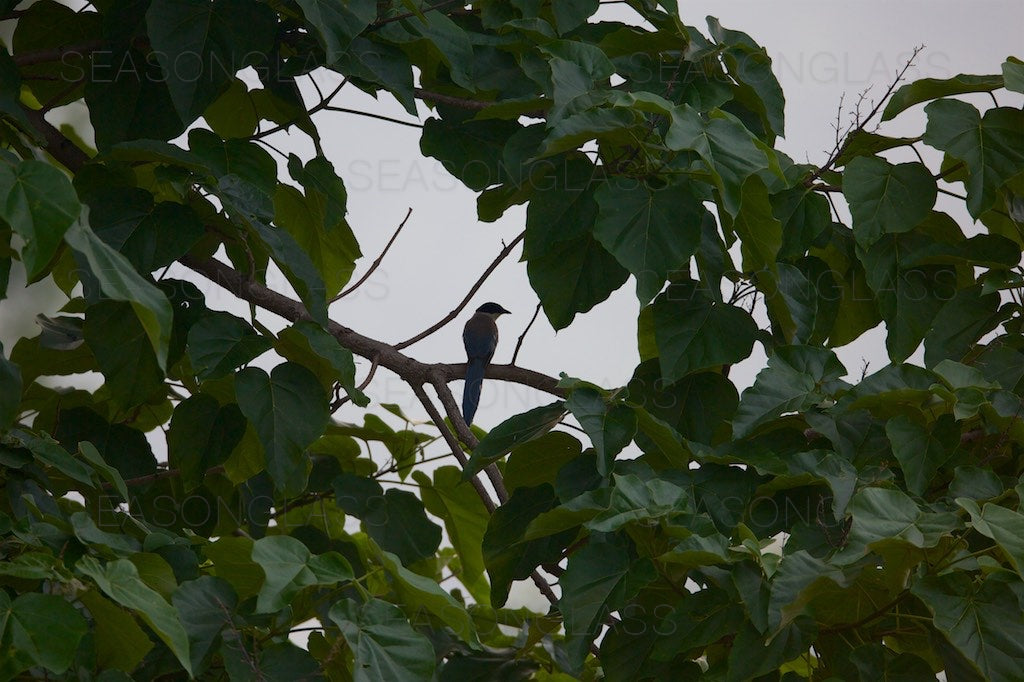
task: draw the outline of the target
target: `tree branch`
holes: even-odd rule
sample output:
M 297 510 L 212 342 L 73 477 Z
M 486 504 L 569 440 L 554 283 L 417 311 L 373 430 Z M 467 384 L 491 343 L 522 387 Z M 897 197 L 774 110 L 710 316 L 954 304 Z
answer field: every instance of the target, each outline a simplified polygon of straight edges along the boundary
M 44 112 L 23 107 L 27 117 L 34 127 L 43 134 L 45 141 L 45 149 L 49 154 L 72 172 L 76 172 L 90 160 L 88 155 L 45 119 Z
M 919 53 L 924 49 L 923 45 L 916 46 L 911 55 L 888 88 L 866 117 L 860 120 L 858 103 L 854 121 L 843 137 L 842 141 L 837 143 L 831 155 L 822 166 L 803 182 L 805 186 L 812 189 L 819 189 L 814 186 L 817 180 L 833 166 L 846 147 L 846 143 L 852 135 L 863 130 L 882 108 L 913 63 Z
M 396 240 L 402 230 L 411 216 L 413 210 L 410 206 L 405 217 L 398 226 L 394 233 L 383 249 L 378 257 L 371 265 L 364 275 L 354 284 L 331 299 L 332 303 L 350 294 L 365 282 L 379 266 L 387 253 Z
M 496 268 L 526 236 L 524 230 L 511 242 L 505 246 L 474 284 L 459 305 L 438 322 L 422 332 L 393 346 L 395 350 L 401 350 L 431 335 L 453 320 L 465 307 L 483 284 Z
M 409 382 L 410 386 L 432 420 L 440 431 L 451 450 L 452 455 L 456 458 L 464 470 L 468 460 L 455 436 L 447 426 L 442 417 L 424 390 L 422 384 Z M 492 514 L 496 507 L 488 492 L 475 474 L 470 481 L 488 512 Z
M 538 316 L 542 305 L 539 301 L 533 315 L 521 335 L 518 337 L 510 363 L 511 365 L 515 365 L 519 352 L 525 338 Z
M 407 381 L 429 384 L 431 375 L 436 373 L 447 381 L 465 378 L 466 364 L 422 363 L 399 352 L 397 347 L 365 336 L 330 320 L 327 329 L 341 345 L 357 355 L 372 360 L 377 355 L 379 365 L 394 372 Z M 179 262 L 224 288 L 240 298 L 292 322 L 312 319 L 302 304 L 245 277 L 235 269 L 219 261 L 186 256 Z M 558 379 L 539 372 L 509 365 L 489 365 L 485 374 L 487 378 L 518 383 L 563 398 L 565 392 L 557 388 Z

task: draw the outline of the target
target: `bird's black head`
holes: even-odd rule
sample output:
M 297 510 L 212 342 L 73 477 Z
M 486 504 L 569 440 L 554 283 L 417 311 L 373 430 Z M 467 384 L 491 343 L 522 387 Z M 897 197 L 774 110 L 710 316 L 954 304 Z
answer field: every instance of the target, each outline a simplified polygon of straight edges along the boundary
M 492 302 L 487 302 L 479 307 L 476 311 L 478 313 L 482 313 L 497 316 L 503 314 L 509 314 L 510 311 L 506 310 L 499 304 Z

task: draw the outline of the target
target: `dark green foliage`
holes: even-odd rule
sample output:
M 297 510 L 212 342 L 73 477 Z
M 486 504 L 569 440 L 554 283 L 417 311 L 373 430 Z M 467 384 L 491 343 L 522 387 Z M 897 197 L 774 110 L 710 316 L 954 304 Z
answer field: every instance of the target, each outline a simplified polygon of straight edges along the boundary
M 1018 680 L 1024 665 L 1024 337 L 1022 331 L 1024 200 L 1024 64 L 1011 57 L 994 74 L 908 82 L 884 103 L 882 122 L 920 105 L 927 121 L 914 137 L 863 127 L 849 135 L 825 169 L 794 162 L 774 147 L 784 128 L 784 100 L 765 47 L 709 17 L 706 28 L 683 25 L 675 1 L 629 0 L 635 25 L 601 20 L 598 0 L 487 0 L 473 4 L 318 0 L 98 0 L 79 12 L 42 0 L 22 9 L 0 2 L 13 33 L 0 58 L 0 298 L 11 297 L 12 267 L 68 296 L 38 319 L 43 331 L 0 351 L 0 679 L 409 680 L 884 680 Z M 349 225 L 346 187 L 314 125 L 335 125 L 338 113 L 302 99 L 308 74 L 327 71 L 370 94 L 391 94 L 410 114 L 429 104 L 418 147 L 475 193 L 484 223 L 524 203 L 523 267 L 552 327 L 562 330 L 634 279 L 639 308 L 636 367 L 627 385 L 613 388 L 506 367 L 495 374 L 554 394 L 484 433 L 464 428 L 456 409 L 422 424 L 391 403 L 368 406 L 380 380 L 434 385 L 444 407 L 454 371 L 355 333 L 362 320 L 328 319 L 328 303 L 348 286 L 362 254 L 357 236 L 380 226 Z M 833 352 L 881 324 L 890 364 L 862 376 Z M 50 127 L 39 112 L 73 103 L 86 107 L 92 131 Z M 260 143 L 276 130 L 312 138 L 304 156 L 275 157 Z M 768 361 L 742 394 L 729 370 L 762 350 Z M 551 608 L 511 608 L 525 579 L 543 588 Z M 217 284 L 239 299 L 229 314 L 212 296 Z M 263 288 L 280 270 L 296 295 Z M 278 316 L 273 331 L 258 307 Z

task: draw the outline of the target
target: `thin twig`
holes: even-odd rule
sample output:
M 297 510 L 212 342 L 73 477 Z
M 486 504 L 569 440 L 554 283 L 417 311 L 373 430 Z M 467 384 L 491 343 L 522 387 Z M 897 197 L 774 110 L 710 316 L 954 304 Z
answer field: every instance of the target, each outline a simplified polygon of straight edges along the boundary
M 518 338 L 510 363 L 511 365 L 515 365 L 521 347 L 525 338 L 538 316 L 542 305 L 539 301 L 534 313 L 526 327 L 522 333 Z
M 443 418 L 424 390 L 423 386 L 411 381 L 409 385 L 426 410 L 431 419 L 437 427 L 451 450 L 451 454 L 456 458 L 464 470 L 469 460 L 468 459 L 457 439 L 445 422 Z M 488 491 L 478 476 L 474 475 L 469 479 L 488 512 L 492 514 L 496 506 Z
M 407 213 L 378 257 L 371 265 L 364 275 L 354 284 L 330 300 L 330 304 L 350 294 L 365 282 L 379 266 L 387 253 L 408 221 L 412 213 L 413 209 L 410 207 L 407 211 Z
M 912 65 L 918 54 L 923 50 L 925 46 L 921 45 L 915 48 L 905 64 L 897 74 L 895 80 L 890 84 L 885 92 L 865 118 L 861 119 L 859 112 L 860 102 L 856 105 L 854 122 L 843 137 L 845 143 L 837 145 L 828 159 L 820 168 L 803 182 L 806 187 L 811 188 L 818 179 L 833 166 L 846 147 L 845 142 L 849 140 L 851 136 L 865 129 L 868 124 L 877 114 L 888 100 L 898 84 L 903 81 L 903 77 Z M 863 93 L 860 99 L 863 100 Z
M 341 90 L 347 84 L 348 79 L 344 78 L 341 82 L 327 97 L 322 99 L 318 104 L 309 109 L 306 113 L 310 117 L 315 113 L 328 107 L 330 102 Z M 300 117 L 295 117 L 287 122 L 266 130 L 255 133 L 248 139 L 257 139 L 265 137 L 288 128 L 295 124 L 299 121 Z
M 353 114 L 385 121 L 405 126 L 417 128 L 423 128 L 421 124 L 370 112 L 342 107 L 332 106 L 327 106 L 322 109 L 328 111 Z
M 496 268 L 526 236 L 524 230 L 506 246 L 502 250 L 473 285 L 459 305 L 438 322 L 413 337 L 394 345 L 394 350 L 401 350 L 431 335 L 446 325 L 458 316 L 483 284 Z

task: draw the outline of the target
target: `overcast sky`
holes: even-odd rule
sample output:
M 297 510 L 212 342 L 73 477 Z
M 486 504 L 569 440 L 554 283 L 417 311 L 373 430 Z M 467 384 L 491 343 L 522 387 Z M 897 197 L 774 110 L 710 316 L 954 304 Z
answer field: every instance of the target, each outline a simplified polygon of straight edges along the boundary
M 704 16 L 714 15 L 727 27 L 745 31 L 767 48 L 786 96 L 786 135 L 779 147 L 798 161 L 823 162 L 834 141 L 833 125 L 841 96 L 850 104 L 869 86 L 868 99 L 880 96 L 916 45 L 926 45 L 907 77 L 949 77 L 959 73 L 998 73 L 1006 55 L 1021 54 L 1024 2 L 963 2 L 798 2 L 772 3 L 732 0 L 728 2 L 680 2 L 685 22 L 705 30 Z M 322 112 L 316 119 L 323 136 L 325 151 L 346 183 L 349 195 L 349 220 L 366 255 L 355 276 L 375 258 L 409 207 L 414 213 L 399 240 L 377 272 L 359 291 L 332 307 L 332 318 L 363 333 L 392 343 L 405 339 L 436 321 L 453 308 L 499 250 L 524 227 L 525 210 L 514 207 L 497 223 L 483 224 L 476 219 L 475 195 L 447 174 L 438 163 L 419 154 L 419 130 L 352 115 Z M 627 381 L 636 363 L 635 323 L 638 306 L 632 280 L 608 300 L 556 335 L 541 315 L 524 344 L 518 364 L 551 374 L 565 372 L 611 387 Z M 499 320 L 503 335 L 494 362 L 505 363 L 537 303 L 516 250 L 483 287 L 465 314 L 438 333 L 406 351 L 422 361 L 462 361 L 461 327 L 470 311 L 484 301 L 496 300 L 514 313 Z M 0 339 L 8 350 L 15 339 L 33 330 L 32 317 L 43 308 L 53 315 L 63 301 L 43 284 L 21 292 L 22 274 L 14 272 L 11 284 L 12 299 L 0 305 Z M 548 400 L 521 386 L 486 383 L 477 420 L 485 429 L 526 408 Z M 858 374 L 865 359 L 876 369 L 886 362 L 879 352 L 883 337 L 878 330 L 839 353 L 851 371 Z M 419 417 L 424 413 L 398 379 L 381 372 L 368 392 L 377 402 L 398 402 Z M 412 120 L 388 94 L 376 100 L 348 86 L 336 104 Z M 920 134 L 925 121 L 919 105 L 882 127 L 883 134 Z M 741 388 L 749 384 L 765 359 L 757 345 L 754 356 L 729 375 Z M 313 148 L 300 132 L 272 137 L 275 146 L 308 157 Z M 208 284 L 209 305 L 245 316 L 248 311 Z M 633 21 L 635 16 L 624 4 L 603 7 L 601 17 Z M 349 405 L 336 416 L 361 421 L 357 409 Z M 337 77 L 330 73 L 319 81 L 328 87 Z M 271 283 L 285 290 L 287 286 L 279 276 Z M 431 115 L 422 105 L 420 120 Z M 172 271 L 171 276 L 189 276 L 183 271 Z M 260 364 L 275 364 L 268 356 Z

